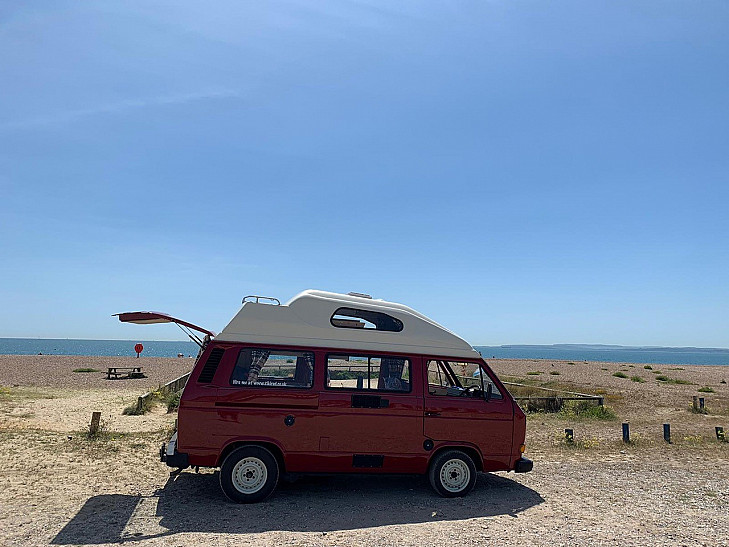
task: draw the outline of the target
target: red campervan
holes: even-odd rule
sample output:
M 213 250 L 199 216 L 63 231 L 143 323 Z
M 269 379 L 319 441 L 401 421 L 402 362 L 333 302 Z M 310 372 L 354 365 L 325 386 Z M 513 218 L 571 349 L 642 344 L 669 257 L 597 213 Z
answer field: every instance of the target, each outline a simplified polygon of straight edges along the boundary
M 256 502 L 272 494 L 282 473 L 386 473 L 427 474 L 434 489 L 443 496 L 463 496 L 474 487 L 477 472 L 508 470 L 528 472 L 534 464 L 524 457 L 525 415 L 483 359 L 466 341 L 409 307 L 355 293 L 346 295 L 312 290 L 302 292 L 284 306 L 274 299 L 247 296 L 241 309 L 219 335 L 157 312 L 131 312 L 118 315 L 121 321 L 140 323 L 174 322 L 204 334 L 201 350 L 180 399 L 177 431 L 161 451 L 161 457 L 170 467 L 220 467 L 220 483 L 225 494 L 235 502 Z

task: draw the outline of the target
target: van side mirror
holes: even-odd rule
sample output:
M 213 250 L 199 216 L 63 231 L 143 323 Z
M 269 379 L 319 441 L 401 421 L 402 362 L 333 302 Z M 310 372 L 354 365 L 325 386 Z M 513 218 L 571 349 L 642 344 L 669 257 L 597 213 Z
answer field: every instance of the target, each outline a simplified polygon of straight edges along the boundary
M 492 397 L 493 385 L 490 381 L 488 384 L 488 385 L 485 397 L 485 400 L 488 402 L 491 398 Z

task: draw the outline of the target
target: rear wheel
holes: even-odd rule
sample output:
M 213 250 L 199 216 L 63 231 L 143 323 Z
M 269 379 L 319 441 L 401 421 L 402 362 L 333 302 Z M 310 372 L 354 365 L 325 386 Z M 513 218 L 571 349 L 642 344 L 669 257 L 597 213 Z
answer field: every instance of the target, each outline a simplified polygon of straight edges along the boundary
M 476 467 L 470 456 L 459 450 L 448 450 L 436 456 L 431 463 L 429 471 L 429 477 L 431 485 L 436 492 L 444 497 L 459 497 L 468 494 L 474 487 L 476 480 Z
M 275 490 L 279 477 L 279 468 L 277 460 L 269 450 L 260 446 L 244 446 L 234 450 L 225 458 L 220 471 L 220 485 L 225 495 L 234 502 L 243 503 L 252 503 L 264 500 Z

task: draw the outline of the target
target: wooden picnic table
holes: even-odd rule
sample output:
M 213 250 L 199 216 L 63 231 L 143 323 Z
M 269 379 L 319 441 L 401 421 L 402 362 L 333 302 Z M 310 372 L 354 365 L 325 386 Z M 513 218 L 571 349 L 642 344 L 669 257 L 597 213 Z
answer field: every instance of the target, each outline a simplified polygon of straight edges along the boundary
M 142 367 L 108 367 L 107 374 L 107 379 L 112 379 L 112 375 L 117 380 L 120 376 L 124 376 L 128 378 L 135 378 L 143 376 Z

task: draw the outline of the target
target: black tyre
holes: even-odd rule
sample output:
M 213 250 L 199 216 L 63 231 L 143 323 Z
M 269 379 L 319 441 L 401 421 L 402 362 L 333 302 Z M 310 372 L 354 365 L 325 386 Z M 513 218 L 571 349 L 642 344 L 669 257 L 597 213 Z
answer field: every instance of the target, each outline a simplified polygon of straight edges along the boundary
M 429 470 L 429 479 L 432 487 L 438 494 L 444 497 L 457 497 L 464 496 L 472 490 L 476 481 L 477 473 L 475 465 L 470 456 L 459 450 L 449 450 L 439 454 L 432 460 Z
M 220 471 L 220 485 L 225 495 L 231 500 L 238 503 L 252 503 L 261 501 L 270 496 L 277 486 L 279 475 L 279 468 L 277 460 L 269 450 L 260 446 L 251 445 L 238 448 L 234 450 L 225 458 Z

